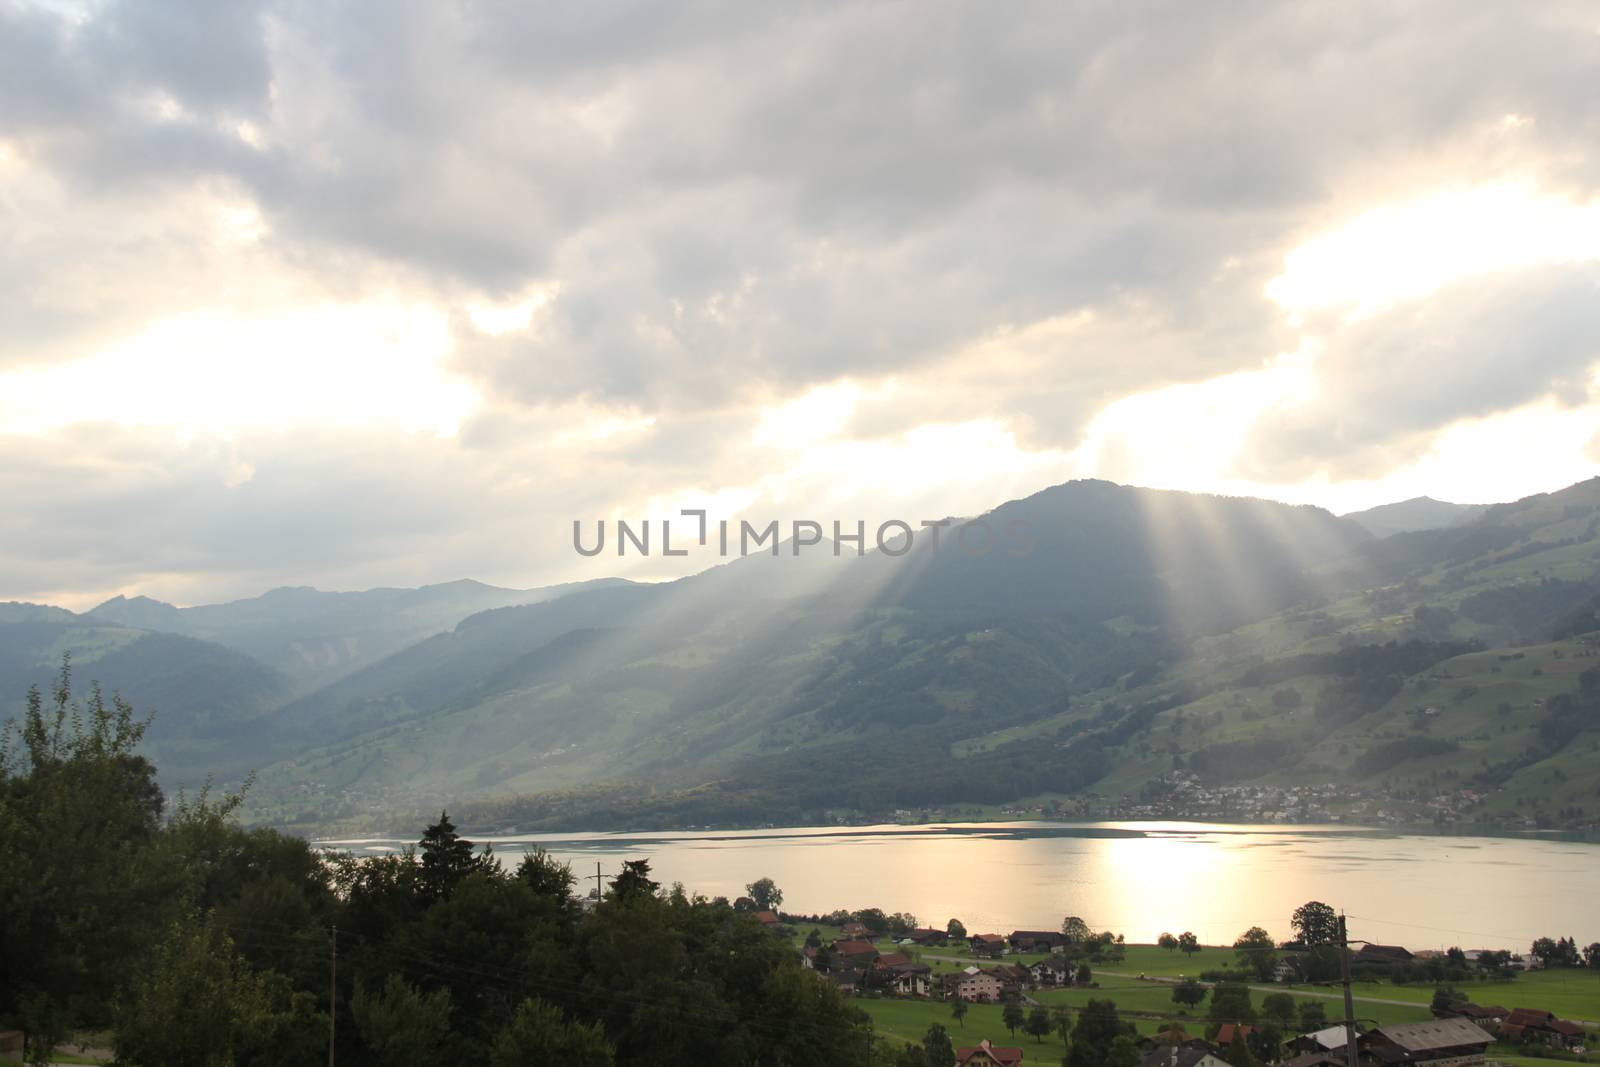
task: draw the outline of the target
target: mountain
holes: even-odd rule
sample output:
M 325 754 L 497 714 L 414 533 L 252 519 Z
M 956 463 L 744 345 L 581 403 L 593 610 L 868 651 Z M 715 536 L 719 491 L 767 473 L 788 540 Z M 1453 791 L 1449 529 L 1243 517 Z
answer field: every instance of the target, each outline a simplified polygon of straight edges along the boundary
M 20 622 L 69 622 L 78 617 L 72 612 L 58 607 L 22 602 L 0 602 L 0 624 Z
M 79 693 L 95 682 L 107 694 L 120 693 L 135 702 L 138 715 L 155 715 L 144 746 L 169 788 L 198 786 L 213 771 L 224 779 L 251 769 L 251 755 L 234 744 L 245 724 L 269 715 L 289 697 L 292 683 L 281 672 L 226 647 L 182 636 L 123 627 L 49 608 L 37 618 L 3 621 L 14 613 L 0 611 L 0 720 L 20 716 L 30 685 L 48 694 L 66 652 L 70 654 Z
M 261 770 L 250 800 L 252 818 L 309 828 L 383 829 L 444 804 L 475 827 L 652 827 L 991 816 L 1002 807 L 1061 815 L 1267 816 L 1276 811 L 1365 820 L 1474 819 L 1515 825 L 1588 826 L 1600 815 L 1600 581 L 1600 478 L 1487 509 L 1459 523 L 1381 536 L 1321 509 L 1079 481 L 1052 487 L 915 539 L 905 552 L 835 553 L 829 544 L 736 558 L 679 581 L 651 584 L 604 581 L 522 592 L 470 583 L 350 594 L 291 588 L 228 604 L 189 609 L 118 597 L 85 616 L 34 605 L 0 605 L 0 686 L 16 700 L 71 648 L 80 672 L 159 712 L 149 745 L 173 783 Z
M 877 768 L 859 765 L 864 744 L 944 753 L 974 737 L 1055 717 L 1075 697 L 1179 656 L 1182 642 L 1266 616 L 1315 594 L 1322 574 L 1371 541 L 1367 532 L 1320 509 L 1083 482 L 1061 485 L 950 528 L 938 550 L 924 537 L 905 556 L 750 556 L 680 581 L 631 591 L 577 593 L 549 606 L 488 613 L 286 708 L 283 723 L 315 724 L 326 744 L 266 773 L 262 785 L 279 803 L 317 783 L 376 807 L 401 805 L 416 797 L 581 789 L 620 779 L 689 787 L 787 752 L 838 760 L 844 780 Z M 1021 528 L 1029 549 L 1000 540 Z
M 1403 501 L 1381 505 L 1361 511 L 1346 514 L 1342 517 L 1356 523 L 1375 537 L 1384 538 L 1393 534 L 1437 529 L 1461 525 L 1474 519 L 1487 510 L 1487 505 L 1464 505 L 1435 500 L 1425 495 Z
M 282 587 L 256 597 L 219 604 L 180 608 L 142 596 L 112 598 L 89 612 L 90 616 L 130 627 L 184 635 L 228 646 L 285 673 L 300 692 L 312 691 L 428 637 L 448 630 L 466 617 L 488 609 L 547 601 L 581 589 L 617 584 L 618 579 L 524 590 L 504 589 L 469 580 L 412 588 L 382 588 L 356 592 L 327 592 L 308 587 Z

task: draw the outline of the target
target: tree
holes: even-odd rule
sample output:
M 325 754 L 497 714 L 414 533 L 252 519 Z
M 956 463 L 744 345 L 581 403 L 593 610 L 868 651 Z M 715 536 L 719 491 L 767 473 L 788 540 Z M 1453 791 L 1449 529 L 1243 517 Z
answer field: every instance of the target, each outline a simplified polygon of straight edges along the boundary
M 1014 1038 L 1018 1029 L 1024 1024 L 1025 1018 L 1023 1010 L 1019 1003 L 1013 999 L 1006 1002 L 1002 1010 L 1002 1021 Z
M 1158 946 L 1171 952 L 1179 947 L 1179 943 L 1178 938 L 1168 932 L 1163 932 L 1157 939 Z
M 585 1024 L 568 1020 L 560 1009 L 537 998 L 528 998 L 521 1003 L 511 1021 L 494 1041 L 489 1058 L 490 1067 L 522 1067 L 526 1064 L 544 1062 L 560 1063 L 569 1067 L 610 1067 L 614 1062 L 614 1053 L 598 1023 Z
M 1186 931 L 1178 936 L 1179 949 L 1188 957 L 1201 951 L 1197 936 L 1192 932 Z
M 1140 1053 L 1137 1045 L 1132 1037 L 1125 1034 L 1114 1038 L 1104 1060 L 1106 1067 L 1138 1067 L 1140 1060 Z
M 1064 1045 L 1069 1045 L 1073 1023 L 1071 1009 L 1066 1005 L 1057 1005 L 1051 1008 L 1051 1019 L 1053 1028 Z
M 116 1018 L 116 1054 L 119 1062 L 150 1064 L 191 1064 L 197 1067 L 222 1067 L 233 1062 L 244 1019 L 258 1010 L 258 987 L 224 932 L 212 918 L 173 923 L 152 957 L 130 987 L 130 996 L 119 1005 Z
M 612 900 L 620 902 L 655 896 L 660 887 L 658 883 L 650 878 L 650 868 L 648 860 L 625 861 L 617 878 L 612 882 L 609 895 Z
M 951 918 L 948 922 L 946 928 L 947 937 L 952 940 L 965 940 L 967 937 L 967 931 L 963 923 L 959 919 Z
M 1061 928 L 1061 933 L 1069 944 L 1079 944 L 1088 940 L 1090 936 L 1090 930 L 1087 923 L 1081 918 L 1076 916 L 1067 916 L 1063 921 Z
M 922 1042 L 924 1058 L 929 1067 L 954 1067 L 956 1060 L 955 1050 L 946 1030 L 941 1024 L 933 1023 L 925 1033 Z
M 79 1027 L 109 1028 L 118 984 L 133 959 L 161 940 L 169 923 L 178 918 L 182 889 L 172 864 L 150 863 L 151 850 L 161 842 L 162 797 L 151 762 L 136 754 L 150 720 L 136 720 L 131 705 L 114 695 L 109 701 L 93 686 L 85 702 L 73 694 L 71 660 L 66 656 L 48 697 L 30 688 L 22 721 L 0 727 L 0 1011 L 0 1018 L 14 1014 L 25 1017 L 28 1033 L 43 1038 Z
M 350 1002 L 352 1018 L 363 1042 L 386 1067 L 429 1067 L 456 1059 L 451 1026 L 452 1003 L 450 993 L 444 989 L 425 994 L 398 975 L 391 974 L 380 991 L 372 992 L 358 986 Z
M 1589 968 L 1600 970 L 1600 941 L 1586 946 L 1583 952 L 1584 961 Z
M 1088 963 L 1080 963 L 1076 973 L 1076 981 L 1079 986 L 1089 986 L 1092 982 L 1093 978 L 1091 969 Z
M 1076 1067 L 1103 1067 L 1117 1038 L 1123 1036 L 1132 1036 L 1129 1026 L 1120 1021 L 1114 1001 L 1090 999 L 1080 1012 L 1074 1027 L 1069 1061 Z
M 755 910 L 766 911 L 775 911 L 780 907 L 783 900 L 783 894 L 771 877 L 762 877 L 746 886 L 747 893 L 755 905 Z
M 512 875 L 531 889 L 536 896 L 556 903 L 563 914 L 575 915 L 576 903 L 572 897 L 576 882 L 570 864 L 557 860 L 542 848 L 537 847 L 525 854 Z
M 1261 1010 L 1264 1015 L 1278 1023 L 1281 1028 L 1287 1029 L 1293 1026 L 1296 1013 L 1296 1003 L 1294 997 L 1287 993 L 1275 993 L 1266 994 L 1263 1000 Z
M 951 1012 L 952 1017 L 957 1021 L 958 1025 L 964 1029 L 964 1020 L 969 1010 L 969 1006 L 966 1000 L 958 996 L 952 1003 Z
M 1251 1000 L 1250 988 L 1239 982 L 1217 982 L 1211 991 L 1211 1003 L 1208 1017 L 1215 1022 L 1253 1023 L 1257 1016 Z
M 1208 994 L 1207 988 L 1191 978 L 1187 978 L 1173 986 L 1172 993 L 1172 1000 L 1191 1009 L 1203 1002 Z
M 1037 1005 L 1030 1010 L 1024 1025 L 1025 1032 L 1036 1037 L 1036 1043 L 1042 1043 L 1043 1036 L 1051 1032 L 1052 1025 L 1047 1009 L 1042 1005 Z
M 447 813 L 442 810 L 439 822 L 427 827 L 419 843 L 421 857 L 418 884 L 424 899 L 430 902 L 445 899 L 458 883 L 472 873 L 490 868 L 495 862 L 487 855 L 475 855 L 473 843 L 459 836 Z
M 1445 1015 L 1452 1012 L 1460 1005 L 1468 1002 L 1468 996 L 1451 986 L 1447 985 L 1435 988 L 1430 1004 L 1430 1010 L 1437 1016 Z
M 813 949 L 819 949 L 823 946 L 821 929 L 814 927 L 808 933 L 804 942 L 805 947 Z
M 1319 1001 L 1308 1000 L 1299 1002 L 1298 1009 L 1298 1029 L 1302 1032 L 1308 1033 L 1323 1029 L 1328 1025 L 1328 1020 L 1325 1005 Z
M 1330 944 L 1338 941 L 1338 917 L 1334 909 L 1328 904 L 1318 901 L 1310 901 L 1295 910 L 1291 918 L 1291 925 L 1295 931 L 1298 940 L 1308 946 Z
M 1236 954 L 1242 966 L 1253 971 L 1261 981 L 1270 981 L 1274 976 L 1278 961 L 1278 954 L 1275 942 L 1267 931 L 1259 927 L 1251 927 L 1234 942 Z

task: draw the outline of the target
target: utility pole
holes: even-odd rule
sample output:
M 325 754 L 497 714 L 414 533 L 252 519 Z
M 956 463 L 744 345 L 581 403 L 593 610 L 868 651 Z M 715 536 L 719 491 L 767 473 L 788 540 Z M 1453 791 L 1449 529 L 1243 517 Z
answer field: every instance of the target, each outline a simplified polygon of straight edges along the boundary
M 335 923 L 332 928 L 332 934 L 330 964 L 330 1028 L 328 1058 L 329 1067 L 334 1067 L 335 1061 L 336 1036 L 337 998 L 337 927 Z
M 603 896 L 602 883 L 603 878 L 601 861 L 596 861 L 596 874 L 594 878 L 596 882 L 595 898 L 597 906 Z
M 1347 1067 L 1358 1067 L 1355 1023 L 1349 953 L 1349 943 L 1345 915 L 1341 912 L 1338 918 L 1341 976 L 1345 1014 L 1344 1024 L 1346 1035 L 1346 1057 Z

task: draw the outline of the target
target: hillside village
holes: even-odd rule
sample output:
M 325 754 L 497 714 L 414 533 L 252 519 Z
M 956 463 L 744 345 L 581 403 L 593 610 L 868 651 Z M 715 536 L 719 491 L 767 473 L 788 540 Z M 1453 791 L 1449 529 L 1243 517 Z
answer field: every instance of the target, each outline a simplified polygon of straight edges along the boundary
M 1084 1017 L 1099 1017 L 1124 1033 L 1140 1067 L 1221 1067 L 1276 1063 L 1299 1067 L 1348 1067 L 1337 982 L 1317 981 L 1316 945 L 1265 942 L 1267 957 L 1253 956 L 1252 930 L 1233 948 L 1203 947 L 1187 932 L 1158 946 L 1131 946 L 1110 934 L 1037 930 L 969 934 L 954 920 L 946 929 L 905 925 L 909 917 L 872 913 L 828 927 L 766 909 L 754 916 L 776 934 L 796 941 L 802 967 L 872 1010 L 881 1004 L 920 1005 L 929 1025 L 952 1026 L 956 1065 L 1007 1065 L 1047 1059 L 1043 1038 L 1052 1034 L 1069 1043 Z M 1364 1067 L 1489 1065 L 1518 1055 L 1591 1063 L 1588 1051 L 1600 1043 L 1600 946 L 1591 946 L 1587 961 L 1570 940 L 1541 939 L 1527 955 L 1495 950 L 1412 951 L 1400 945 L 1362 944 L 1350 957 L 1351 974 L 1386 998 L 1403 992 L 1432 995 L 1407 1013 L 1356 1022 L 1357 1062 Z M 1568 1019 L 1540 1005 L 1541 975 L 1558 976 L 1555 960 L 1572 963 L 1592 986 L 1585 1020 Z M 1476 1002 L 1466 994 L 1475 981 L 1506 982 L 1516 975 L 1523 984 L 1513 1007 Z M 969 1030 L 966 1020 L 979 1008 L 998 1009 L 1001 1032 Z M 1142 990 L 1132 999 L 1101 987 L 1106 975 L 1129 979 Z M 1375 997 L 1369 990 L 1356 1015 L 1399 1002 Z M 1162 973 L 1128 972 L 1166 958 Z M 1195 974 L 1173 973 L 1193 952 Z M 1450 975 L 1452 981 L 1431 982 L 1427 975 Z

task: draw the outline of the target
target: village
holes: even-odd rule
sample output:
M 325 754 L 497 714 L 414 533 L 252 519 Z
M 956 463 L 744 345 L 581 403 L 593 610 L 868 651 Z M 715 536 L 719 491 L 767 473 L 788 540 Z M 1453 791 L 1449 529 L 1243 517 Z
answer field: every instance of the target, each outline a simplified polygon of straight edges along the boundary
M 1142 1067 L 1231 1067 L 1275 1063 L 1298 1067 L 1349 1067 L 1342 995 L 1338 982 L 1306 980 L 1313 948 L 1294 941 L 1260 946 L 1247 934 L 1233 947 L 1201 946 L 1192 934 L 1164 935 L 1158 945 L 1133 945 L 1068 918 L 1063 931 L 1037 930 L 968 934 L 956 919 L 944 928 L 905 925 L 910 916 L 865 912 L 863 918 L 827 925 L 766 910 L 754 914 L 765 926 L 796 944 L 802 966 L 864 1007 L 886 1034 L 917 1043 L 919 1026 L 949 1034 L 955 1065 L 989 1067 L 1034 1062 L 1103 1063 Z M 1349 957 L 1356 988 L 1356 1062 L 1362 1067 L 1516 1065 L 1539 1061 L 1589 1062 L 1600 1026 L 1600 976 L 1568 940 L 1540 941 L 1540 955 L 1487 950 L 1411 951 L 1400 945 L 1361 944 Z M 1089 1015 L 1127 1038 L 1119 1050 L 1100 1050 L 1101 1059 L 1059 1059 Z M 1496 996 L 1514 988 L 1517 1006 L 1509 1007 L 1460 991 L 1476 985 Z M 1546 965 L 1554 944 L 1578 965 L 1570 971 Z M 1584 1018 L 1572 1019 L 1539 1004 L 1548 993 L 1564 1009 L 1579 1008 Z M 1437 984 L 1412 978 L 1434 973 L 1485 977 Z

